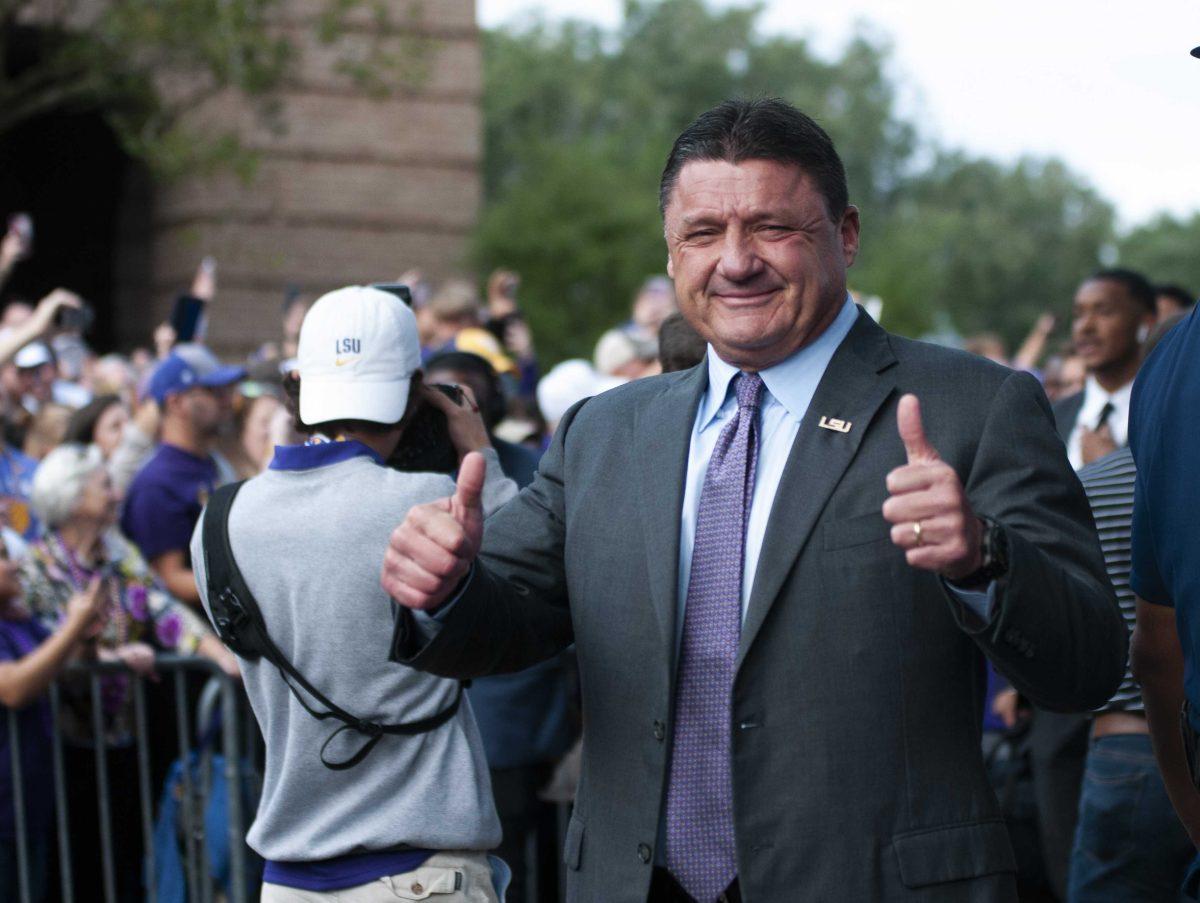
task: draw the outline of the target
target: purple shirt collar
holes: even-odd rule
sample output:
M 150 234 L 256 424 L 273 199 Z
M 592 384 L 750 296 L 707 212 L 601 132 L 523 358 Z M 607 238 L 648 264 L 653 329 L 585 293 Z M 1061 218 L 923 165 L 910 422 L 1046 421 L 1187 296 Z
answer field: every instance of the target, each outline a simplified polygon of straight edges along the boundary
M 273 459 L 268 469 L 279 471 L 292 471 L 309 470 L 343 462 L 359 457 L 367 457 L 379 465 L 385 464 L 384 459 L 376 452 L 364 444 L 356 440 L 346 440 L 307 445 L 276 446 Z

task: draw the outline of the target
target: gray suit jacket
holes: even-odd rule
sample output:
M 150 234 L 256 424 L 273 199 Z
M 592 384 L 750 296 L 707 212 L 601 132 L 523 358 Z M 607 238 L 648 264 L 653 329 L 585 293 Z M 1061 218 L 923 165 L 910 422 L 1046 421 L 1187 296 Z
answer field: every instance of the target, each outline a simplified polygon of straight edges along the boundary
M 1053 710 L 1088 709 L 1106 701 L 1122 679 L 1127 639 L 1079 483 L 1066 460 L 1036 380 L 970 356 L 891 336 L 862 314 L 831 362 L 798 433 L 774 502 L 744 625 L 734 689 L 732 759 L 741 892 L 749 903 L 796 901 L 1014 901 L 1014 857 L 979 753 L 986 653 L 1026 696 Z M 703 366 L 635 382 L 581 404 L 565 417 L 534 483 L 487 522 L 483 553 L 470 580 L 432 641 L 419 634 L 407 614 L 399 618 L 393 658 L 434 673 L 462 678 L 524 667 L 575 640 L 581 672 L 585 739 L 581 785 L 565 843 L 571 902 L 644 903 L 649 884 L 671 740 L 679 525 L 690 432 L 708 376 Z M 894 419 L 897 400 L 905 390 L 919 394 L 929 440 L 959 472 L 974 507 L 1007 527 L 1011 561 L 989 624 L 977 620 L 931 573 L 909 568 L 881 513 L 887 472 L 907 461 Z M 817 427 L 821 414 L 851 422 L 848 434 Z

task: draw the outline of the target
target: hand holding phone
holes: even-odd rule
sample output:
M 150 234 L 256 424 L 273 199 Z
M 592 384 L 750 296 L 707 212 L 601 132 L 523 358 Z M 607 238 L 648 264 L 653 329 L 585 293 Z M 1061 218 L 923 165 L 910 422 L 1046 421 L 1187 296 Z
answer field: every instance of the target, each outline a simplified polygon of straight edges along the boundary
M 491 447 L 491 442 L 478 405 L 469 387 L 460 385 L 450 386 L 433 384 L 421 387 L 428 402 L 445 415 L 450 440 L 460 460 L 468 453 Z
M 44 297 L 38 304 L 30 320 L 38 335 L 43 335 L 55 329 L 84 333 L 94 322 L 94 310 L 74 292 L 61 288 L 57 288 Z
M 422 395 L 418 409 L 406 427 L 397 448 L 388 461 L 388 465 L 398 470 L 427 472 L 452 473 L 457 470 L 460 460 L 470 451 L 490 447 L 490 440 L 477 405 L 468 388 L 441 384 L 421 385 Z

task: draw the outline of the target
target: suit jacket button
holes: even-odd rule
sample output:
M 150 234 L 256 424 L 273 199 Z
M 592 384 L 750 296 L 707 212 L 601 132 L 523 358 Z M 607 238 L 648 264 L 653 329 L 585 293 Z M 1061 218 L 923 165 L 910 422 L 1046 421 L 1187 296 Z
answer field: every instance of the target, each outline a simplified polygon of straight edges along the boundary
M 661 742 L 665 737 L 665 724 L 659 720 L 655 720 L 653 723 L 653 732 L 655 739 Z
M 649 845 L 642 843 L 644 844 L 639 844 L 637 850 L 640 861 L 644 863 L 649 863 L 651 859 L 651 849 Z

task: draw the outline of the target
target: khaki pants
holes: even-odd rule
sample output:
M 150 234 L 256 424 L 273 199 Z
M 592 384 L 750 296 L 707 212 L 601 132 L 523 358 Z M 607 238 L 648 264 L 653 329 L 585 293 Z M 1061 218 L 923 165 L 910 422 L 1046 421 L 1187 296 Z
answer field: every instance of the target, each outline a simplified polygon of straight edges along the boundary
M 487 854 L 475 852 L 444 852 L 434 854 L 421 867 L 406 873 L 384 877 L 356 887 L 332 891 L 308 891 L 264 883 L 260 903 L 396 903 L 400 901 L 427 901 L 431 903 L 499 903 L 492 881 L 492 874 Z

